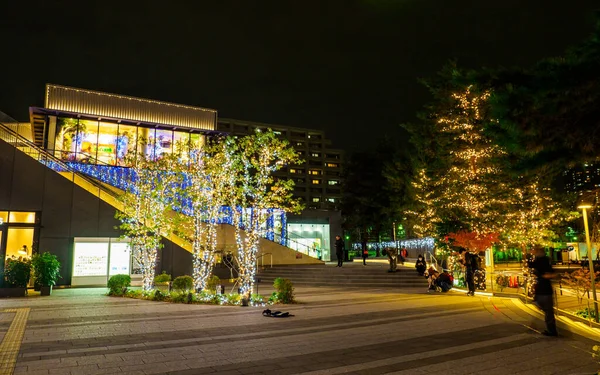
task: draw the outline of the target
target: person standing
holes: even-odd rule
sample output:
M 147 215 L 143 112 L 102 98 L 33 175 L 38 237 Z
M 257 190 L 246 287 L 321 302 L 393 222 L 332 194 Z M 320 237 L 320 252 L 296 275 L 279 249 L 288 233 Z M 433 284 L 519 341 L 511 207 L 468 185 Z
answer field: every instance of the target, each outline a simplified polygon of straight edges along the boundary
M 340 235 L 336 235 L 335 245 L 336 255 L 338 262 L 337 268 L 338 267 L 342 267 L 344 259 L 345 245 Z
M 474 274 L 475 271 L 474 266 L 476 265 L 476 261 L 475 256 L 467 250 L 463 250 L 463 255 L 464 257 L 462 262 L 465 267 L 465 281 L 467 285 L 468 289 L 467 296 L 474 296 L 475 291 Z
M 558 336 L 554 312 L 553 290 L 551 283 L 551 279 L 555 277 L 550 260 L 546 255 L 544 249 L 540 246 L 535 246 L 532 251 L 535 258 L 529 265 L 533 270 L 533 272 L 536 276 L 537 282 L 535 286 L 535 290 L 534 301 L 544 313 L 545 317 L 546 330 L 541 334 L 548 336 Z
M 363 266 L 366 266 L 366 260 L 368 257 L 368 250 L 367 241 L 368 240 L 364 239 L 361 244 L 362 246 L 362 252 Z
M 397 271 L 397 249 L 393 247 L 384 248 L 389 260 L 390 268 L 388 272 L 392 273 Z

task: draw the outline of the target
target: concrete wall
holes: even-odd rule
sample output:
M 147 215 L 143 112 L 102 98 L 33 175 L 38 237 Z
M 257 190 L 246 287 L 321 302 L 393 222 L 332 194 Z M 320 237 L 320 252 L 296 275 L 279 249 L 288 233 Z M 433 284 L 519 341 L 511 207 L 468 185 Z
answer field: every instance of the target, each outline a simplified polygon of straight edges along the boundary
M 288 265 L 311 264 L 323 264 L 323 262 L 315 258 L 297 252 L 289 248 L 265 239 L 260 239 L 259 246 L 259 257 L 262 256 L 262 260 L 259 258 L 259 265 L 263 264 L 271 264 L 271 254 L 273 265 Z M 219 231 L 217 240 L 219 248 L 229 252 L 236 253 L 235 234 L 235 229 L 232 225 L 222 224 Z

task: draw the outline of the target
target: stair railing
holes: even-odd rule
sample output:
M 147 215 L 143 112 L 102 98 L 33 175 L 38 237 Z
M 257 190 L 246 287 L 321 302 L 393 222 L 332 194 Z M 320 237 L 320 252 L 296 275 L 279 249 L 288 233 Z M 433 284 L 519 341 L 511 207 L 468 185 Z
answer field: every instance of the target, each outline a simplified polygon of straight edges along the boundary
M 257 260 L 259 261 L 259 267 L 264 268 L 264 260 L 265 256 L 269 256 L 270 258 L 270 267 L 268 268 L 272 268 L 273 266 L 273 254 L 269 252 L 270 253 L 265 253 L 260 255 Z

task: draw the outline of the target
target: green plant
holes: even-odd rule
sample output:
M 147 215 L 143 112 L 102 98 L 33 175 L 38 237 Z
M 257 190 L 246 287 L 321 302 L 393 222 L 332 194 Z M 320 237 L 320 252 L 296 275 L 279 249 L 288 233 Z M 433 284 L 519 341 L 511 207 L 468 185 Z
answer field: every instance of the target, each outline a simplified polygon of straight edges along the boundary
M 166 299 L 167 295 L 163 293 L 159 290 L 155 290 L 154 293 L 151 298 L 154 301 L 163 301 Z
M 293 294 L 294 288 L 292 283 L 289 279 L 281 278 L 276 278 L 273 285 L 277 293 L 277 301 L 283 303 L 294 303 L 294 298 Z
M 232 294 L 227 294 L 226 297 L 227 304 L 234 305 L 240 305 L 241 301 L 241 296 L 240 294 L 236 294 L 230 293 Z
M 220 279 L 218 276 L 214 275 L 207 280 L 207 290 L 208 290 L 212 292 L 216 292 L 216 286 L 220 284 Z
M 575 313 L 576 315 L 586 319 L 590 318 L 595 319 L 595 312 L 593 309 L 585 308 L 583 309 L 577 310 Z
M 5 263 L 4 278 L 8 285 L 14 287 L 27 287 L 31 274 L 31 262 L 28 260 L 24 260 L 8 258 Z
M 33 254 L 31 262 L 33 270 L 33 274 L 37 284 L 41 286 L 54 286 L 60 277 L 59 273 L 61 265 L 56 256 L 47 252 L 40 254 Z
M 193 289 L 193 279 L 191 276 L 185 275 L 183 276 L 178 276 L 178 277 L 174 279 L 172 286 L 174 290 L 181 291 L 189 291 Z
M 108 295 L 117 296 L 122 296 L 127 293 L 127 289 L 131 284 L 131 278 L 129 275 L 119 274 L 120 275 L 115 275 L 110 278 L 107 285 L 109 289 Z
M 502 274 L 498 274 L 496 278 L 496 283 L 498 287 L 499 287 L 501 291 L 509 285 L 509 278 Z
M 172 279 L 170 274 L 168 274 L 164 271 L 159 275 L 155 276 L 154 280 L 154 284 L 157 285 L 168 285 L 168 284 Z
M 128 290 L 125 295 L 130 298 L 132 298 L 141 299 L 143 295 L 141 290 Z

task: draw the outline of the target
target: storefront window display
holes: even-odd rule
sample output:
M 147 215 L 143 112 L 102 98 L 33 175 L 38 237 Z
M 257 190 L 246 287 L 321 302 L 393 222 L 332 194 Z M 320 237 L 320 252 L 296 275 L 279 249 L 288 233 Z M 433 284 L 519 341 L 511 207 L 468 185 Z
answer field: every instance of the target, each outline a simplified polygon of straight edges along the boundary
M 108 279 L 111 275 L 122 274 L 131 274 L 132 266 L 132 260 L 130 247 L 128 241 L 114 238 L 75 238 L 74 251 L 72 285 L 106 285 Z
M 164 154 L 171 153 L 178 150 L 182 147 L 188 148 L 190 143 L 201 147 L 204 145 L 204 135 L 187 131 L 150 128 L 103 121 L 58 117 L 56 123 L 56 134 L 54 143 L 55 155 L 63 160 L 93 163 L 97 161 L 102 164 L 126 166 L 125 159 L 128 154 L 134 152 L 139 153 L 151 158 L 157 158 Z M 184 153 L 184 158 L 188 156 Z

